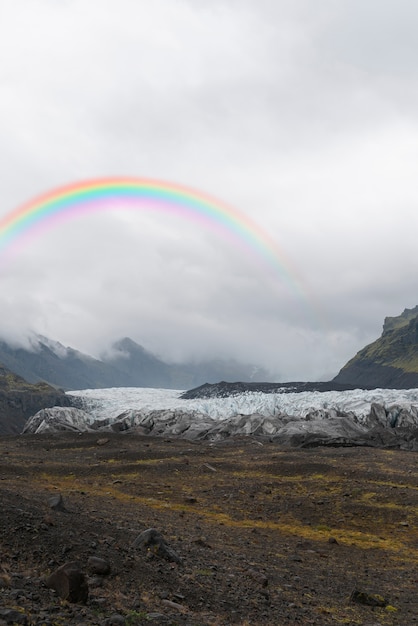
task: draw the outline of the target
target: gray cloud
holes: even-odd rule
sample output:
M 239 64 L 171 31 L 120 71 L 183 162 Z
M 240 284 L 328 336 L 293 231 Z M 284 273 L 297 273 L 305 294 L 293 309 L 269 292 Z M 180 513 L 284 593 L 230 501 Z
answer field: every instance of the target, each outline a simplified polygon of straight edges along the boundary
M 414 1 L 336 2 L 219 0 L 209 3 L 180 0 L 118 0 L 52 2 L 23 0 L 0 7 L 0 127 L 2 139 L 0 150 L 2 215 L 38 194 L 68 182 L 109 175 L 146 176 L 186 184 L 209 193 L 241 210 L 264 228 L 276 242 L 279 262 L 276 273 L 257 263 L 255 257 L 213 233 L 180 219 L 137 212 L 91 214 L 42 233 L 1 263 L 2 334 L 19 338 L 30 328 L 96 355 L 118 336 L 126 334 L 171 359 L 220 355 L 252 360 L 271 369 L 284 379 L 330 377 L 360 348 L 380 334 L 383 318 L 417 304 L 416 205 L 416 172 L 418 136 L 416 64 L 417 42 L 413 28 L 418 13 Z

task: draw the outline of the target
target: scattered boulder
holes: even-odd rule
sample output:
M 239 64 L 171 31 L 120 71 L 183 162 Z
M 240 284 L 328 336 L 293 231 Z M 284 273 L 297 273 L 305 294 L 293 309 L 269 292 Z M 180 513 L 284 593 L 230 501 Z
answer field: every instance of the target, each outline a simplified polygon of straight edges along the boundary
M 356 589 L 351 593 L 350 600 L 355 603 L 375 607 L 384 607 L 388 604 L 382 596 L 378 594 L 370 594 Z
M 157 556 L 171 562 L 181 563 L 181 559 L 171 547 L 167 545 L 162 535 L 153 527 L 142 532 L 134 541 L 132 545 L 133 548 L 145 548 L 149 554 Z
M 56 591 L 59 597 L 70 602 L 79 603 L 86 603 L 88 598 L 88 585 L 84 574 L 79 567 L 77 563 L 73 562 L 68 562 L 57 569 L 47 578 L 46 583 L 47 587 Z
M 63 498 L 61 494 L 59 494 L 49 498 L 48 503 L 49 506 L 52 510 L 57 511 L 64 512 L 68 512 L 65 506 Z

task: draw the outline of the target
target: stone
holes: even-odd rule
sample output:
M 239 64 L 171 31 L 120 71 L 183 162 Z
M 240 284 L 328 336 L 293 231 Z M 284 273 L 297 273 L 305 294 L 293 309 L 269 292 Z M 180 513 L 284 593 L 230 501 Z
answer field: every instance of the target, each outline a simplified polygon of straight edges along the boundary
M 137 548 L 146 548 L 149 553 L 157 556 L 171 562 L 181 563 L 181 559 L 173 549 L 167 545 L 161 534 L 153 527 L 142 532 L 133 542 L 132 547 Z
M 102 576 L 108 575 L 110 573 L 111 569 L 109 561 L 95 556 L 91 556 L 88 560 L 88 569 L 90 573 Z
M 46 579 L 46 586 L 56 591 L 59 597 L 70 602 L 79 603 L 86 603 L 88 596 L 88 585 L 84 574 L 79 567 L 77 563 L 73 562 L 68 562 L 57 569 Z
M 350 600 L 353 602 L 364 605 L 368 606 L 377 607 L 385 607 L 387 604 L 386 600 L 379 594 L 370 594 L 356 589 L 351 593 Z
M 186 613 L 188 609 L 184 605 L 165 599 L 163 601 L 162 599 L 162 604 L 168 608 L 175 610 L 181 613 Z
M 61 494 L 58 494 L 58 495 L 50 497 L 48 501 L 48 504 L 51 509 L 57 511 L 63 512 L 67 512 L 66 508 L 65 507 L 63 498 Z
M 113 614 L 107 619 L 102 623 L 106 626 L 125 626 L 126 622 L 125 618 L 122 615 L 118 614 Z
M 263 587 L 267 587 L 268 585 L 268 579 L 266 575 L 261 572 L 258 571 L 253 569 L 248 569 L 248 574 L 249 576 Z

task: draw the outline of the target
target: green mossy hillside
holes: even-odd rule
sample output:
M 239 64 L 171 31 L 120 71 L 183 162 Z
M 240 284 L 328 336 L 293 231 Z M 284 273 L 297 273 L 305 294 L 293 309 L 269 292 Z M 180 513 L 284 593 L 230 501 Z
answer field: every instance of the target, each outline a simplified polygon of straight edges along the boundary
M 0 435 L 21 433 L 27 419 L 43 408 L 55 406 L 70 406 L 71 402 L 69 397 L 65 395 L 63 391 L 59 390 L 44 382 L 39 382 L 35 384 L 31 384 L 21 377 L 15 374 L 0 364 Z
M 35 384 L 31 384 L 19 376 L 4 367 L 0 365 L 0 390 L 8 392 L 21 391 L 42 392 L 51 391 L 52 387 L 45 382 L 39 382 Z
M 382 387 L 405 388 L 418 386 L 418 307 L 407 309 L 398 317 L 387 317 L 384 323 L 382 335 L 377 340 L 361 349 L 341 370 L 334 381 L 339 383 L 354 384 L 366 387 Z

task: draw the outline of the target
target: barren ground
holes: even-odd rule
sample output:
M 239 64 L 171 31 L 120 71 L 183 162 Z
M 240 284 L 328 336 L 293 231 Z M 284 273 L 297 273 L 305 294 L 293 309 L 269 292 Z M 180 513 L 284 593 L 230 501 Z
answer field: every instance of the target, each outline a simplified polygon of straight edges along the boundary
M 23 624 L 116 624 L 114 613 L 124 617 L 125 624 L 227 625 L 347 624 L 377 626 L 418 624 L 418 454 L 367 448 L 286 449 L 245 437 L 214 444 L 123 435 L 59 434 L 0 438 L 0 625 L 8 623 L 6 609 L 17 611 Z M 67 603 L 44 585 L 45 577 L 62 564 L 75 560 L 87 574 L 87 560 L 93 555 L 109 560 L 112 573 L 102 577 L 89 576 L 89 598 L 86 604 Z M 131 547 L 141 531 L 155 527 L 181 559 L 180 564 L 162 559 L 153 551 Z M 48 506 L 49 497 L 62 493 L 67 511 L 55 511 Z M 368 603 L 378 594 L 379 607 L 360 604 L 349 597 L 357 590 Z

